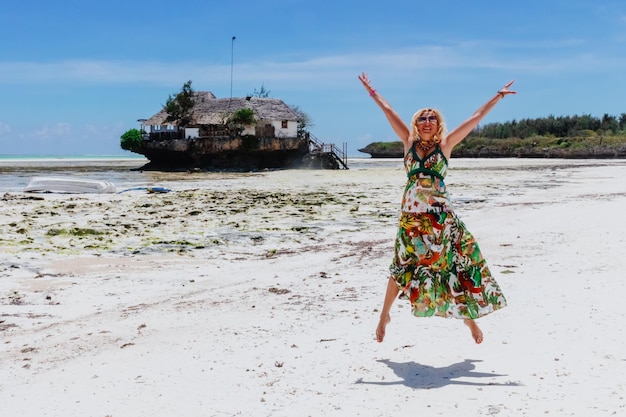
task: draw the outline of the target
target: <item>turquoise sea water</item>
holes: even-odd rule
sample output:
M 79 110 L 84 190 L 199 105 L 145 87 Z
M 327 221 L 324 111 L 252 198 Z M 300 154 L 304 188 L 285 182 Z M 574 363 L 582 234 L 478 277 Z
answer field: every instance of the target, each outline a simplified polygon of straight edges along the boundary
M 118 191 L 134 187 L 147 187 L 162 186 L 174 189 L 181 181 L 187 187 L 203 187 L 209 184 L 213 186 L 219 185 L 215 181 L 245 178 L 251 175 L 264 175 L 264 172 L 205 172 L 199 173 L 144 171 L 139 170 L 149 161 L 143 157 L 112 155 L 47 156 L 43 155 L 0 155 L 0 193 L 22 191 L 33 177 L 39 176 L 52 177 L 77 177 L 96 180 L 105 180 L 113 183 Z M 477 178 L 488 172 L 492 179 L 507 176 L 514 172 L 523 173 L 532 173 L 530 177 L 524 174 L 519 178 L 525 178 L 536 186 L 536 172 L 544 172 L 552 173 L 569 169 L 596 167 L 626 164 L 626 160 L 569 160 L 547 159 L 520 159 L 512 158 L 504 159 L 458 158 L 451 162 L 451 182 L 471 181 L 475 183 Z M 390 169 L 402 179 L 404 174 L 402 159 L 376 159 L 366 158 L 348 158 L 349 172 L 345 173 L 348 177 L 356 171 L 369 171 L 374 175 L 379 175 L 382 170 Z M 367 179 L 367 173 L 365 177 L 358 177 L 359 181 Z M 344 175 L 338 171 L 335 175 Z
M 116 184 L 124 185 L 128 183 L 134 184 L 136 180 L 142 182 L 141 173 L 133 170 L 141 167 L 148 161 L 144 158 L 117 156 L 89 155 L 69 156 L 26 155 L 0 155 L 0 192 L 20 191 L 27 185 L 31 178 L 38 176 L 67 176 L 110 181 Z
M 211 180 L 216 180 L 226 176 L 231 177 L 239 175 L 244 176 L 250 173 L 217 173 L 189 176 L 184 173 L 173 173 L 140 171 L 138 170 L 149 161 L 143 157 L 129 156 L 84 155 L 70 156 L 29 155 L 0 155 L 0 192 L 21 192 L 31 179 L 38 176 L 53 177 L 77 177 L 96 180 L 105 180 L 113 183 L 118 190 L 134 187 L 153 186 L 159 186 L 166 182 L 204 179 Z M 348 163 L 351 170 L 361 170 L 384 166 L 401 166 L 402 162 L 398 159 L 351 158 Z
M 114 159 L 129 160 L 145 160 L 145 158 L 131 154 L 125 155 L 51 155 L 27 154 L 29 155 L 0 154 L 0 161 L 7 160 L 14 160 L 18 161 L 23 160 L 86 160 L 90 159 L 101 160 L 110 160 Z

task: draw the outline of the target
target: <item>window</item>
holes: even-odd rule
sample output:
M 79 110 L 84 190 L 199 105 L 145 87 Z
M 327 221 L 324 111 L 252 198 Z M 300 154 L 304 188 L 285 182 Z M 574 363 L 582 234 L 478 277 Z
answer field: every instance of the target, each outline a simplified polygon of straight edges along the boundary
M 161 130 L 161 126 L 159 125 L 155 125 L 154 127 L 154 131 L 159 131 Z
M 174 126 L 172 125 L 167 125 L 167 129 L 168 131 L 172 131 L 174 130 Z
M 282 123 L 281 128 L 285 129 L 288 128 L 288 121 L 286 120 L 282 120 Z

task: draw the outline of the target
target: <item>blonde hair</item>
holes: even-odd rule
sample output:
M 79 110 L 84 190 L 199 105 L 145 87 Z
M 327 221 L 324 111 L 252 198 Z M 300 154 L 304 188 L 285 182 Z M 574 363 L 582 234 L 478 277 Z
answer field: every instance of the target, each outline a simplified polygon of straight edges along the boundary
M 419 140 L 419 135 L 417 127 L 418 118 L 424 114 L 424 113 L 431 112 L 436 116 L 438 128 L 436 133 L 434 134 L 433 139 L 435 143 L 440 143 L 445 135 L 445 125 L 442 114 L 436 109 L 432 108 L 424 108 L 417 111 L 413 116 L 411 120 L 411 132 L 414 140 Z

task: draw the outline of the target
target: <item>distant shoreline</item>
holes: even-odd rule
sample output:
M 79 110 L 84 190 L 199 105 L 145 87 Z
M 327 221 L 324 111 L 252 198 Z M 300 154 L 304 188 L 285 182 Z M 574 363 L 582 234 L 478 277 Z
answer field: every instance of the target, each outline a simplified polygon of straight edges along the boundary
M 493 144 L 489 144 L 477 146 L 468 146 L 464 144 L 455 148 L 451 155 L 456 158 L 522 158 L 555 159 L 626 159 L 626 145 L 622 144 L 614 145 L 603 145 L 591 144 L 586 147 L 577 147 L 573 148 L 536 146 L 532 147 L 511 147 L 504 143 L 500 146 Z M 359 150 L 359 152 L 371 155 L 372 158 L 404 158 L 404 148 L 401 141 L 393 142 L 374 142 Z
M 116 160 L 125 161 L 130 160 L 135 161 L 135 160 L 139 161 L 148 160 L 144 157 L 135 155 L 95 155 L 91 154 L 81 155 L 49 155 L 45 154 L 41 155 L 33 154 L 34 155 L 26 154 L 20 154 L 14 155 L 4 154 L 0 154 L 0 161 L 55 161 L 59 160 L 68 161 L 88 161 L 97 160 L 95 161 L 104 160 Z

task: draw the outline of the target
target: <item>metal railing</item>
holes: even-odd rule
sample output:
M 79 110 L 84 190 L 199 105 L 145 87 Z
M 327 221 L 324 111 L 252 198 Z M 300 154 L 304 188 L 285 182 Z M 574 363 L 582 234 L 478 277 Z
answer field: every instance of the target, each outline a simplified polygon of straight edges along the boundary
M 343 149 L 339 149 L 335 144 L 329 144 L 321 142 L 320 140 L 313 135 L 309 133 L 307 136 L 309 140 L 309 149 L 310 153 L 324 153 L 332 155 L 343 167 L 344 169 L 348 169 L 347 160 L 347 145 L 344 141 L 343 146 L 342 144 Z

